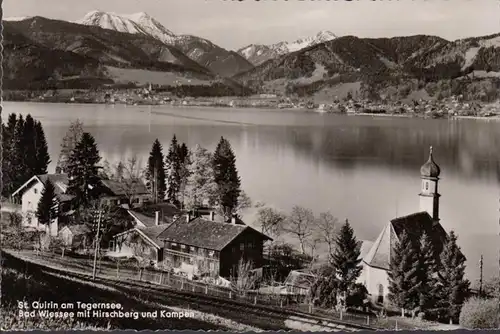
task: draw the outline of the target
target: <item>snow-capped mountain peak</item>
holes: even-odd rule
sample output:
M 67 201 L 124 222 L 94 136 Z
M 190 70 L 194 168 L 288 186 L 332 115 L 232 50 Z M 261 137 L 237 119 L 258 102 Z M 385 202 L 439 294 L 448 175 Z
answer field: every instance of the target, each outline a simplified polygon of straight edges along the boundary
M 251 44 L 237 51 L 241 55 L 255 65 L 257 65 L 265 61 L 287 53 L 293 52 L 331 40 L 336 38 L 336 35 L 329 31 L 321 31 L 313 36 L 296 40 L 292 42 L 283 41 L 270 45 L 261 45 Z
M 173 41 L 176 37 L 176 35 L 167 29 L 160 23 L 146 13 L 143 12 L 125 15 L 94 10 L 88 13 L 84 17 L 84 18 L 76 22 L 77 23 L 85 25 L 98 26 L 105 29 L 115 30 L 121 32 L 136 34 L 142 34 L 151 36 L 167 43 Z
M 4 21 L 10 21 L 14 22 L 15 21 L 23 21 L 31 18 L 31 16 L 27 16 L 23 17 L 8 17 L 1 19 Z
M 291 43 L 287 42 L 283 42 L 275 44 L 270 48 L 276 45 L 278 49 L 282 49 L 285 53 L 297 51 L 301 49 L 322 43 L 336 38 L 336 35 L 329 31 L 321 31 L 314 36 L 312 36 L 307 38 L 299 39 Z

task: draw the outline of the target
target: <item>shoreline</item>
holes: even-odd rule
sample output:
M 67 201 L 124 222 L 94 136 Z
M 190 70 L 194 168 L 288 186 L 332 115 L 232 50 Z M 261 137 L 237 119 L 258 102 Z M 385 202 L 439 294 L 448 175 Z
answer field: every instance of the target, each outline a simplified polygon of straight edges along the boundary
M 316 109 L 302 108 L 283 108 L 268 106 L 243 105 L 233 106 L 222 104 L 191 104 L 169 103 L 134 103 L 136 104 L 117 102 L 119 103 L 109 103 L 97 101 L 88 102 L 74 101 L 69 102 L 65 101 L 30 100 L 19 101 L 17 100 L 5 100 L 2 102 L 13 103 L 50 104 L 85 105 L 115 106 L 132 107 L 168 107 L 170 106 L 180 108 L 200 108 L 207 109 L 220 108 L 237 110 L 240 109 L 253 109 L 265 111 L 273 111 L 311 113 L 323 115 L 331 115 L 372 117 L 401 118 L 436 119 L 459 120 L 488 120 L 500 121 L 500 115 L 484 116 L 449 115 L 444 115 L 441 117 L 434 117 L 422 114 L 380 113 L 352 112 L 333 112 Z

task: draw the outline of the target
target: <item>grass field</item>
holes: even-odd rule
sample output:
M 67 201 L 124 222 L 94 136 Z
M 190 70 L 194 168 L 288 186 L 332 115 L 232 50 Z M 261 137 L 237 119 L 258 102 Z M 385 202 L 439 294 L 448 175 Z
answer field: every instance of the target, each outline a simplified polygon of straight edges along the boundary
M 137 319 L 129 318 L 97 318 L 93 317 L 73 319 L 46 319 L 38 317 L 27 319 L 20 318 L 17 314 L 18 310 L 17 306 L 19 301 L 25 301 L 30 304 L 35 301 L 62 303 L 74 303 L 78 301 L 88 303 L 120 303 L 125 311 L 131 312 L 135 311 L 140 312 L 160 310 L 172 310 L 138 291 L 121 291 L 104 285 L 83 280 L 76 279 L 59 274 L 41 266 L 23 261 L 6 253 L 3 253 L 2 290 L 2 310 L 1 329 L 18 330 L 43 329 L 57 330 L 78 328 L 103 329 L 145 329 L 156 330 L 160 329 L 179 330 L 187 329 L 198 330 L 253 330 L 253 328 L 221 317 L 207 315 L 198 311 L 193 318 L 176 319 L 172 318 L 141 318 Z M 176 309 L 189 309 L 188 305 L 178 305 Z

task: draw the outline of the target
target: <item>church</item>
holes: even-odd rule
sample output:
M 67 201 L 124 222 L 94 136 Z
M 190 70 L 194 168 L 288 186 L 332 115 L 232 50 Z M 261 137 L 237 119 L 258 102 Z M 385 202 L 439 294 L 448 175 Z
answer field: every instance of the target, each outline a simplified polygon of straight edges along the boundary
M 424 231 L 430 236 L 436 252 L 436 257 L 440 254 L 447 237 L 447 233 L 440 223 L 439 212 L 439 203 L 440 195 L 438 192 L 438 187 L 440 172 L 440 168 L 434 160 L 431 145 L 428 161 L 420 168 L 421 180 L 421 187 L 419 195 L 420 201 L 420 208 L 419 212 L 404 216 L 395 218 L 388 222 L 377 238 L 373 243 L 362 245 L 368 252 L 362 252 L 362 263 L 363 270 L 357 282 L 364 284 L 370 294 L 372 301 L 378 304 L 386 304 L 389 284 L 388 273 L 390 269 L 391 253 L 404 230 L 413 239 L 418 240 Z

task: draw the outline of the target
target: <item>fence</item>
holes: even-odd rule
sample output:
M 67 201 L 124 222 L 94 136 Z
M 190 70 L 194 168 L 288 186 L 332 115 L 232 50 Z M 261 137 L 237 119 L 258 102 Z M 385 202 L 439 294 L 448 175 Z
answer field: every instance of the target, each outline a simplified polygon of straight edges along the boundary
M 380 318 L 373 315 L 357 314 L 332 310 L 328 310 L 299 302 L 296 297 L 292 295 L 264 294 L 252 291 L 245 292 L 213 285 L 202 282 L 193 281 L 170 272 L 141 269 L 134 266 L 124 265 L 108 260 L 101 260 L 96 271 L 99 276 L 114 278 L 121 280 L 141 281 L 152 284 L 166 286 L 177 290 L 206 295 L 239 302 L 295 312 L 307 313 L 316 316 L 355 325 L 368 326 L 373 328 L 394 329 L 402 329 L 394 319 Z M 70 256 L 63 257 L 53 253 L 41 252 L 42 258 L 48 262 L 70 269 L 76 269 L 88 272 L 92 271 L 93 261 L 89 256 L 74 257 Z

